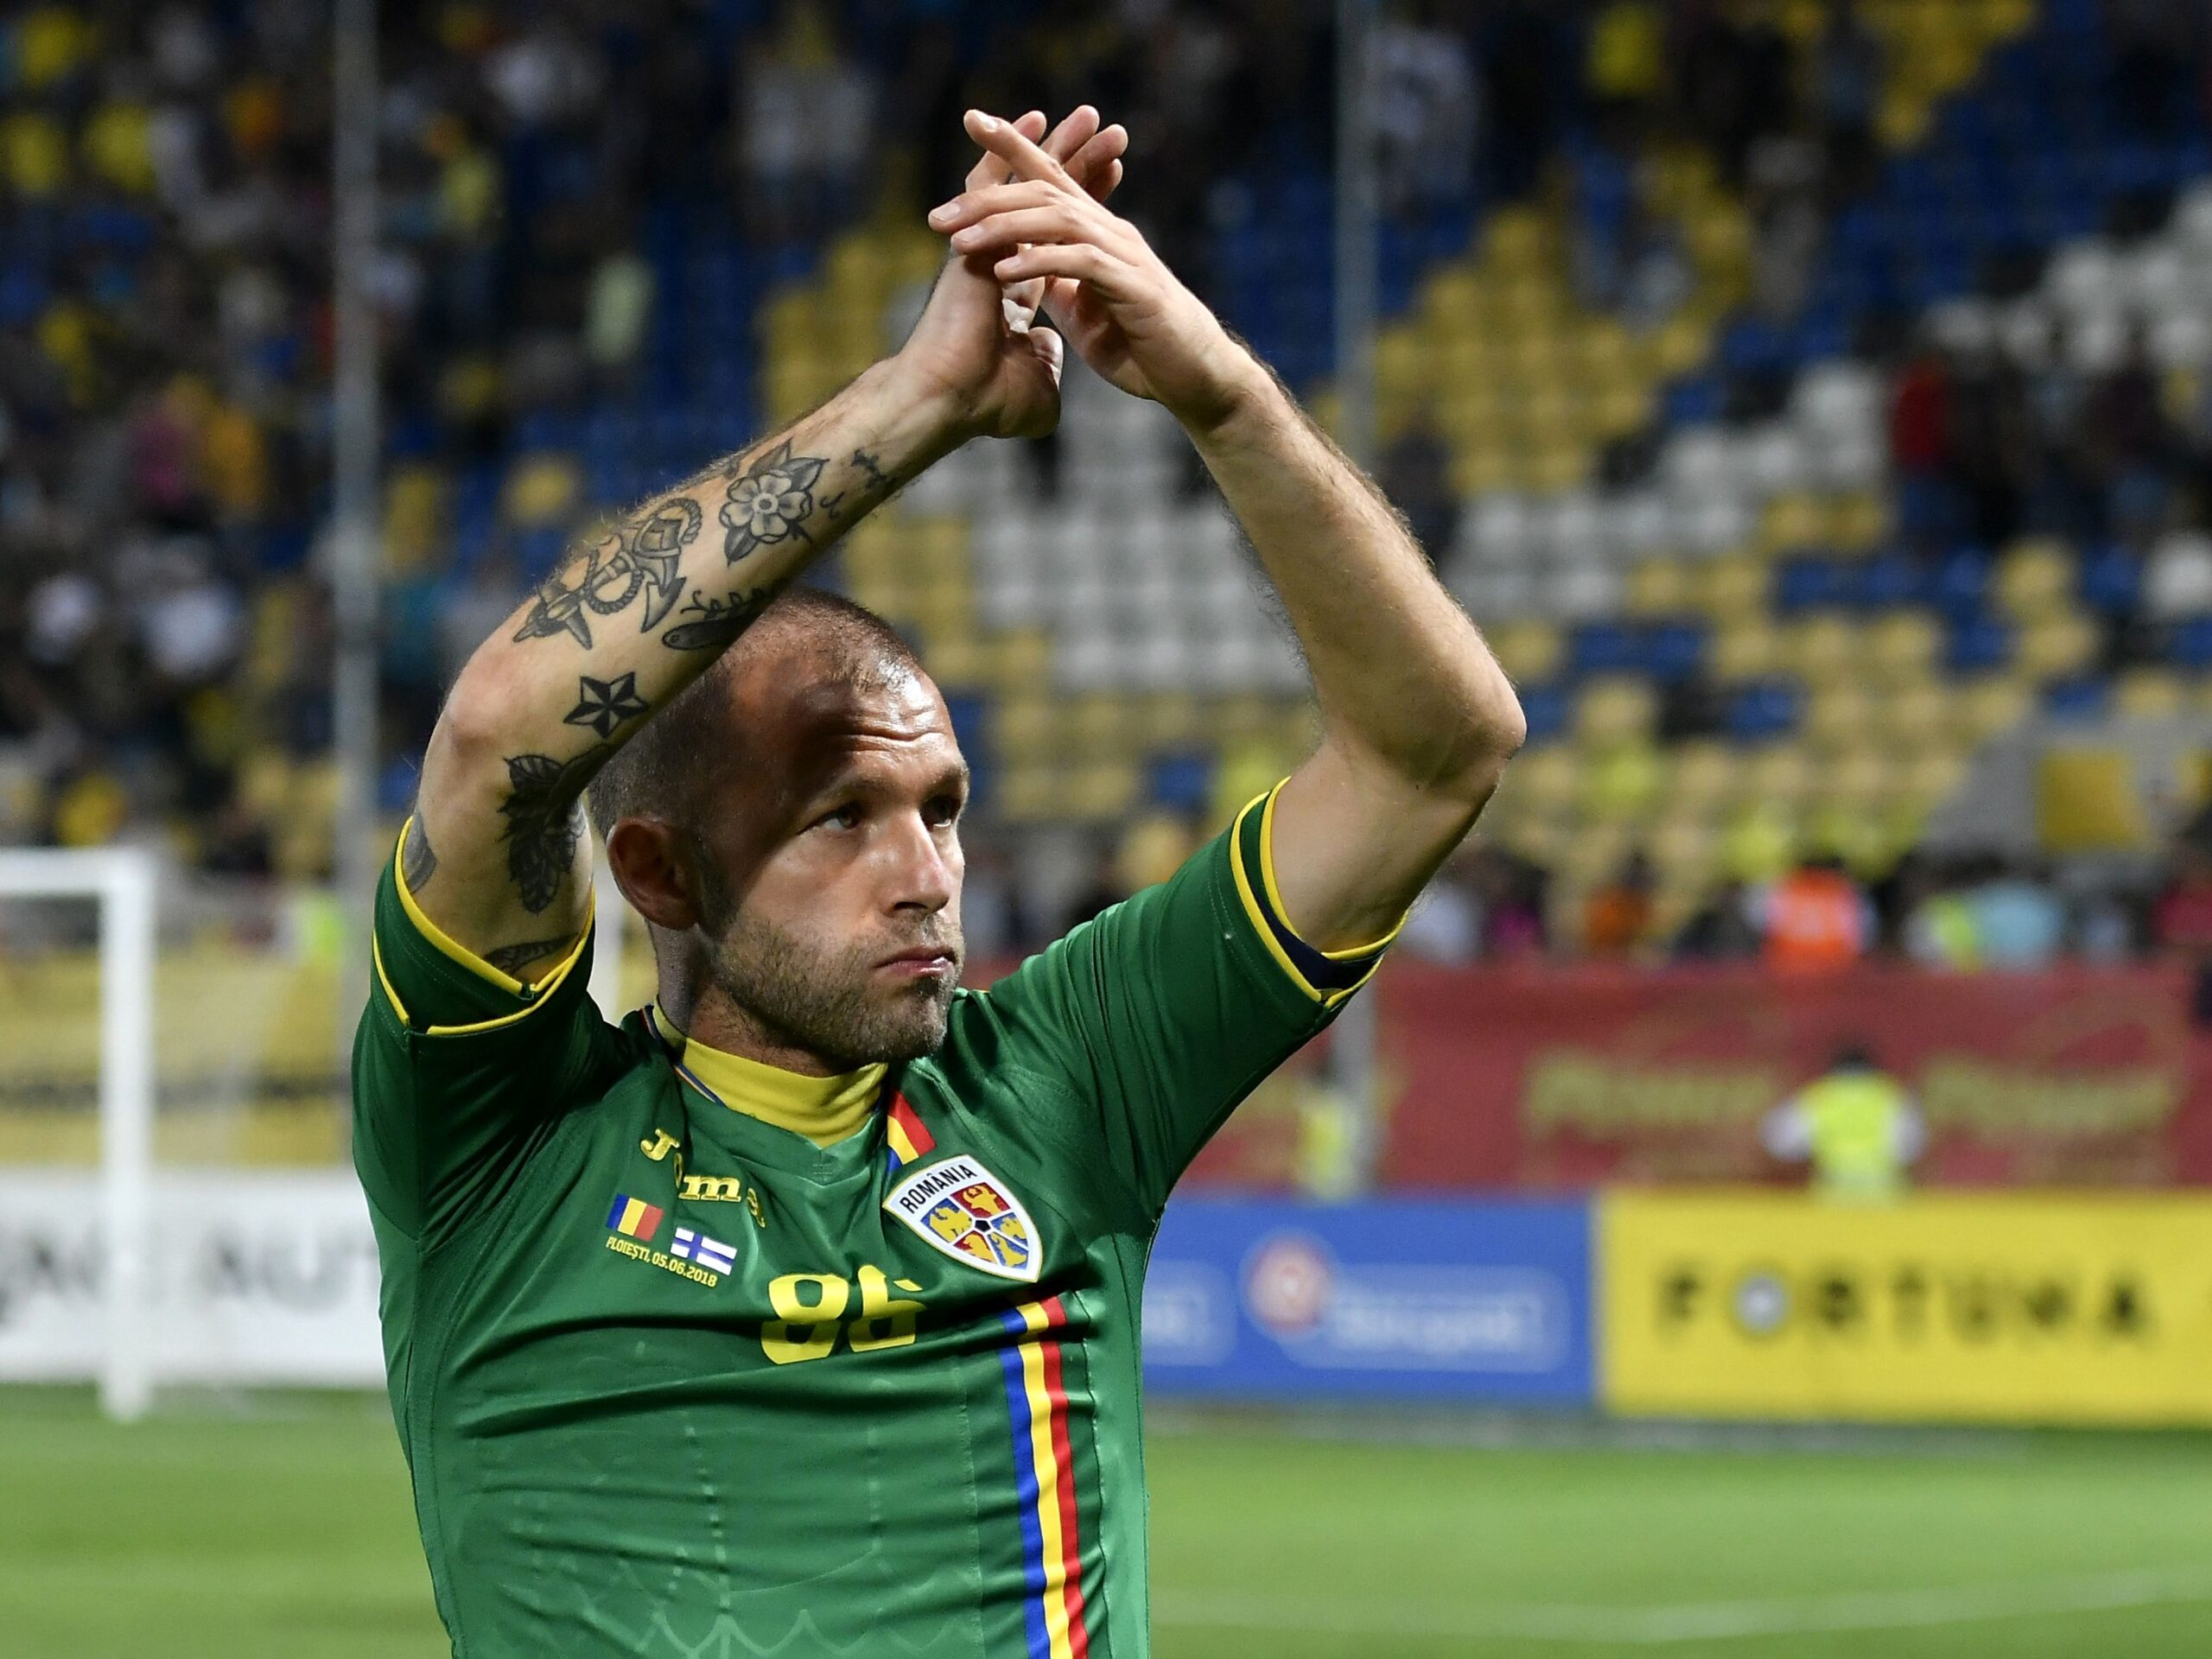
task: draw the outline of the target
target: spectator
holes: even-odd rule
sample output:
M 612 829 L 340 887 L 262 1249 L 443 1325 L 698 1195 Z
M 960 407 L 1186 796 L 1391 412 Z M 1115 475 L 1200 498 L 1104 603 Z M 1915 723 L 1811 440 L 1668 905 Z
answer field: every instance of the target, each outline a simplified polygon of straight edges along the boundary
M 1396 949 L 1401 954 L 1446 966 L 1464 966 L 1477 961 L 1482 951 L 1484 916 L 1475 887 L 1473 866 L 1477 855 L 1465 851 L 1449 861 L 1415 902 L 1400 933 Z
M 1465 41 L 1432 22 L 1393 16 L 1376 26 L 1370 44 L 1380 189 L 1384 211 L 1401 215 L 1419 213 L 1464 200 L 1471 185 L 1475 137 L 1480 118 L 1478 91 Z
M 1859 16 L 1855 0 L 1832 0 L 1824 25 L 1813 43 L 1810 67 L 1813 114 L 1819 129 L 1832 207 L 1860 195 L 1870 185 L 1878 155 L 1877 129 L 1885 73 L 1885 54 L 1881 41 Z
M 1902 1195 L 1910 1169 L 1925 1149 L 1925 1126 L 1916 1105 L 1902 1084 L 1881 1070 L 1863 1042 L 1844 1045 L 1823 1074 L 1770 1111 L 1762 1125 L 1762 1139 L 1770 1154 L 1782 1161 L 1808 1164 L 1814 1192 L 1828 1200 L 1858 1203 L 1889 1203 Z
M 1763 938 L 1754 919 L 1751 897 L 1743 883 L 1732 879 L 1724 882 L 1688 919 L 1676 935 L 1673 948 L 1677 959 L 1694 961 L 1734 961 L 1753 958 L 1759 955 Z
M 1872 940 L 1872 915 L 1868 899 L 1835 857 L 1821 857 L 1806 861 L 1771 889 L 1763 906 L 1763 957 L 1771 968 L 1788 973 L 1822 972 L 1847 966 L 1865 955 Z
M 2048 967 L 2056 958 L 2065 939 L 2066 909 L 2049 882 L 2047 872 L 2031 864 L 2012 865 L 1993 859 L 1980 882 L 1967 895 L 1979 960 L 1986 969 L 2030 970 Z
M 1583 949 L 1592 957 L 1620 957 L 1634 952 L 1643 942 L 1652 924 L 1654 876 L 1647 855 L 1639 849 L 1630 853 L 1615 877 L 1592 892 L 1586 900 L 1581 931 Z

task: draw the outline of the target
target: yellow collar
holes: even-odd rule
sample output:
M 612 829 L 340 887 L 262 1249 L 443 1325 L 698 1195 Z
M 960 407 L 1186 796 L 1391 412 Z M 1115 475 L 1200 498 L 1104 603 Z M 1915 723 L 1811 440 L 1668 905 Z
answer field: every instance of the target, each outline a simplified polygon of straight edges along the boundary
M 650 1017 L 663 1041 L 676 1053 L 679 1065 L 708 1093 L 725 1106 L 798 1135 L 823 1148 L 843 1141 L 863 1128 L 871 1116 L 887 1066 L 879 1062 L 842 1075 L 817 1079 L 714 1048 L 689 1038 L 673 1024 L 657 1002 L 650 1006 Z

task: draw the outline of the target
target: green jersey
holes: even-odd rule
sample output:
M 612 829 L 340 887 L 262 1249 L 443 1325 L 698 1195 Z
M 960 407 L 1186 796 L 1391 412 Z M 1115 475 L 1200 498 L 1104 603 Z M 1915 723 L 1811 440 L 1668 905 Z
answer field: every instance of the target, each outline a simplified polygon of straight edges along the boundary
M 377 900 L 375 979 L 354 1048 L 355 1155 L 378 1239 L 387 1370 L 438 1607 L 459 1656 L 912 1655 L 938 1659 L 1138 1659 L 1149 1646 L 1138 1329 L 1146 1255 L 1170 1189 L 1209 1134 L 1371 972 L 1382 948 L 1324 955 L 1283 921 L 1269 867 L 1270 794 L 1164 882 L 1101 914 L 985 991 L 957 994 L 938 1053 L 861 1079 L 872 1091 L 855 1132 L 827 1146 L 731 1103 L 692 1047 L 652 1008 L 607 1025 L 586 995 L 589 941 L 538 987 L 524 987 L 439 933 L 388 867 Z

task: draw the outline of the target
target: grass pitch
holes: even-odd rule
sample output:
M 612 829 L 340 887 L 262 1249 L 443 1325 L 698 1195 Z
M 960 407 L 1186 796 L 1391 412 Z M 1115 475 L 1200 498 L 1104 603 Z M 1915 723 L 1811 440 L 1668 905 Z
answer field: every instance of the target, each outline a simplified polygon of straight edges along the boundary
M 1160 1659 L 1571 1658 L 1643 1653 L 1747 1659 L 2069 1658 L 2090 1655 L 2176 1659 L 2212 1652 L 2212 1438 L 2069 1435 L 1834 1442 L 1822 1449 L 1477 1445 L 1432 1419 L 1396 1438 L 1335 1439 L 1257 1420 L 1176 1418 L 1157 1426 L 1151 1446 L 1156 1650 Z M 290 1402 L 251 1416 L 175 1415 L 124 1430 L 101 1423 L 84 1395 L 0 1391 L 0 1652 L 13 1659 L 435 1659 L 442 1653 L 395 1441 L 378 1406 L 365 1401 Z

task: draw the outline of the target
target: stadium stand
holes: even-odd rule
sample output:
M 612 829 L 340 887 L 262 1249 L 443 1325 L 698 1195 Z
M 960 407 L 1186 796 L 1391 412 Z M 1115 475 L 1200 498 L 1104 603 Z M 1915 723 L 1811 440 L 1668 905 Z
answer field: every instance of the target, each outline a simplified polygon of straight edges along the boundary
M 1559 948 L 1635 854 L 1649 865 L 1637 950 L 1815 855 L 1835 855 L 1881 898 L 1885 941 L 1904 940 L 1913 853 L 1988 741 L 2034 716 L 2088 724 L 2196 709 L 2212 652 L 2212 543 L 2197 478 L 2212 437 L 2201 388 L 2212 314 L 2191 261 L 2212 243 L 2201 41 L 2094 0 L 1537 5 L 1394 10 L 1382 27 L 1385 297 L 1396 314 L 1378 345 L 1379 473 L 1523 686 L 1534 741 L 1440 901 L 1517 918 L 1534 893 Z M 391 35 L 383 298 L 389 335 L 387 812 L 403 810 L 441 684 L 582 524 L 823 395 L 897 336 L 937 257 L 915 222 L 957 146 L 906 139 L 971 101 L 1066 104 L 1073 89 L 1114 88 L 1139 133 L 1128 204 L 1234 323 L 1325 412 L 1331 351 L 1325 18 L 1237 9 L 1007 28 L 994 13 L 667 3 L 633 30 L 584 5 L 465 5 Z M 9 253 L 0 263 L 0 823 L 9 839 L 75 843 L 157 832 L 207 871 L 311 878 L 327 865 L 329 619 L 314 536 L 323 471 L 320 46 L 314 8 L 178 5 L 143 21 L 48 4 L 10 25 L 4 118 Z M 1019 855 L 1038 835 L 1142 833 L 1151 865 L 1295 754 L 1308 729 L 1294 658 L 1173 429 L 1077 376 L 1056 443 L 977 448 L 922 483 L 844 550 L 838 578 L 924 642 L 982 774 L 983 817 Z M 778 143 L 791 89 L 849 118 L 820 155 Z

